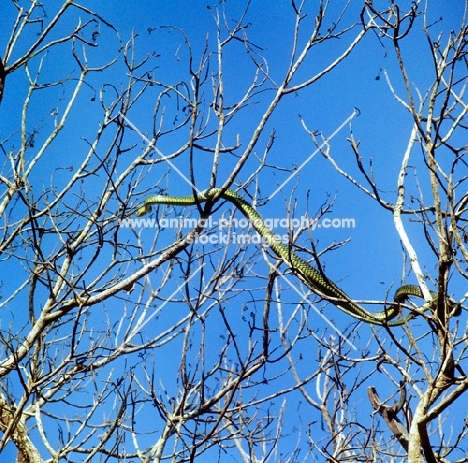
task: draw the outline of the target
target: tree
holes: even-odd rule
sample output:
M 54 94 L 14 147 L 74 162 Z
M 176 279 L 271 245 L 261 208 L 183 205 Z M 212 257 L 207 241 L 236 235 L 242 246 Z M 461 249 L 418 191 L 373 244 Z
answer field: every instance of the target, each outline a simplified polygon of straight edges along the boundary
M 452 31 L 432 13 L 431 5 L 366 2 L 343 7 L 328 1 L 285 5 L 274 29 L 265 11 L 254 2 L 193 8 L 196 31 L 156 22 L 130 32 L 122 19 L 130 11 L 124 1 L 115 13 L 66 0 L 55 12 L 33 0 L 25 7 L 13 0 L 5 13 L 12 25 L 0 66 L 3 164 L 0 210 L 3 221 L 0 251 L 2 257 L 0 391 L 0 451 L 14 453 L 18 462 L 73 461 L 307 461 L 386 461 L 404 456 L 409 462 L 465 460 L 466 420 L 455 413 L 468 385 L 465 373 L 466 318 L 460 288 L 466 276 L 466 136 L 466 26 L 464 18 Z M 349 248 L 347 235 L 327 243 L 312 234 L 317 224 L 331 224 L 346 185 L 377 204 L 376 213 L 393 215 L 403 252 L 402 280 L 413 275 L 425 295 L 426 306 L 405 304 L 405 312 L 415 316 L 401 327 L 375 326 L 343 315 L 318 294 L 314 294 L 265 246 L 234 207 L 218 199 L 188 207 L 159 206 L 149 217 L 134 216 L 148 194 L 188 195 L 210 187 L 233 188 L 269 219 L 280 206 L 281 239 L 329 276 L 345 274 L 337 265 Z M 398 143 L 403 159 L 387 164 L 399 174 L 393 192 L 382 172 L 368 160 L 373 134 L 363 135 L 358 118 L 379 118 L 357 100 L 327 134 L 349 127 L 348 146 L 311 128 L 310 101 L 316 113 L 334 104 L 330 93 L 321 107 L 320 92 L 349 85 L 347 69 L 367 54 L 397 62 L 403 80 L 395 81 L 391 64 L 377 76 L 383 102 L 395 97 L 410 117 Z M 343 188 L 333 200 L 313 189 L 311 200 L 303 176 L 312 145 L 333 167 L 326 172 Z M 417 66 L 405 56 L 407 46 L 430 55 L 433 66 L 420 87 Z M 396 403 L 380 402 L 388 384 Z M 354 164 L 337 156 L 337 150 L 354 154 Z M 300 146 L 308 148 L 293 159 L 283 156 Z M 289 126 L 282 122 L 300 111 L 302 116 Z M 432 305 L 431 287 L 437 292 L 437 309 Z M 267 43 L 280 30 L 278 46 Z M 178 15 L 183 4 L 170 2 Z
M 431 296 L 426 285 L 431 279 L 437 291 L 437 307 L 427 312 L 418 312 L 427 322 L 420 333 L 413 325 L 404 328 L 405 336 L 398 340 L 392 336 L 395 347 L 381 345 L 381 360 L 397 369 L 397 374 L 386 373 L 396 384 L 398 375 L 402 377 L 399 402 L 390 407 L 381 404 L 374 388 L 370 388 L 369 395 L 374 408 L 383 416 L 408 455 L 410 462 L 424 461 L 452 461 L 467 453 L 461 443 L 466 434 L 466 419 L 450 425 L 451 438 L 447 437 L 447 430 L 443 425 L 447 412 L 467 390 L 468 382 L 462 365 L 466 362 L 465 348 L 461 346 L 466 342 L 466 321 L 457 319 L 461 309 L 450 301 L 449 283 L 466 280 L 466 248 L 464 214 L 467 197 L 464 187 L 466 176 L 464 170 L 466 149 L 465 136 L 467 107 L 465 103 L 467 27 L 463 15 L 462 24 L 458 31 L 451 31 L 445 36 L 440 31 L 434 32 L 437 22 L 431 22 L 427 10 L 421 13 L 423 30 L 432 64 L 431 82 L 423 92 L 411 75 L 411 66 L 402 50 L 402 41 L 409 30 L 405 20 L 411 25 L 418 17 L 416 3 L 407 14 L 402 14 L 397 4 L 384 14 L 379 13 L 370 3 L 368 8 L 375 16 L 374 26 L 382 37 L 390 40 L 399 65 L 404 86 L 404 96 L 397 91 L 388 73 L 384 70 L 386 81 L 394 97 L 411 115 L 413 126 L 401 164 L 397 185 L 398 195 L 393 203 L 384 199 L 377 183 L 370 172 L 364 168 L 358 142 L 351 136 L 349 141 L 355 154 L 358 168 L 364 176 L 366 184 L 360 184 L 339 168 L 329 154 L 325 153 L 337 170 L 344 175 L 382 207 L 392 211 L 397 231 L 412 272 L 430 302 Z M 416 245 L 409 239 L 408 222 L 403 220 L 404 214 L 414 217 L 436 261 L 434 276 L 422 270 Z M 409 382 L 416 396 L 416 403 L 408 420 L 408 430 L 401 426 L 398 414 L 407 404 L 404 382 Z M 422 164 L 424 170 L 416 172 L 416 166 Z M 405 355 L 405 362 L 401 361 L 400 354 Z M 422 339 L 430 339 L 429 346 Z M 435 435 L 430 439 L 430 428 Z M 414 177 L 409 175 L 414 168 Z

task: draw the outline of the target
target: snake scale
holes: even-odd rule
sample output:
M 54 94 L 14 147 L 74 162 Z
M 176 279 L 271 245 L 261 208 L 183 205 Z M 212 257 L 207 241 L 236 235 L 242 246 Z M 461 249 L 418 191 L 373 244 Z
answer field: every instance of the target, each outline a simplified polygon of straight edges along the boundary
M 393 303 L 380 312 L 369 312 L 355 302 L 330 279 L 299 256 L 288 246 L 284 244 L 278 236 L 268 227 L 261 216 L 252 205 L 234 191 L 230 190 L 223 191 L 219 188 L 210 188 L 195 196 L 175 196 L 159 195 L 149 196 L 136 211 L 136 216 L 140 217 L 147 214 L 151 211 L 152 205 L 159 204 L 186 206 L 198 204 L 211 200 L 216 196 L 232 203 L 249 221 L 262 238 L 278 257 L 292 269 L 310 289 L 324 298 L 332 301 L 334 305 L 347 314 L 355 318 L 371 324 L 395 326 L 405 324 L 418 313 L 413 311 L 406 317 L 401 316 L 401 305 L 411 296 L 423 298 L 423 293 L 417 285 L 403 285 L 396 290 Z M 432 303 L 426 304 L 425 310 L 434 309 L 437 302 L 437 293 L 431 292 L 433 299 Z M 454 315 L 458 315 L 461 310 L 451 299 L 450 303 L 454 309 Z

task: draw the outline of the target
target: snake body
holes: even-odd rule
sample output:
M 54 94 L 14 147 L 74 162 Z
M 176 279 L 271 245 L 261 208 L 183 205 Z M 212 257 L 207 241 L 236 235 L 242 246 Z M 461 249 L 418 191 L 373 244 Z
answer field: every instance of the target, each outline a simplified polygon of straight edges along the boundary
M 393 302 L 385 310 L 378 312 L 369 312 L 355 302 L 342 290 L 322 272 L 313 267 L 305 260 L 299 256 L 288 246 L 283 243 L 280 238 L 266 224 L 261 216 L 252 205 L 234 191 L 217 188 L 211 188 L 195 196 L 178 196 L 156 195 L 146 198 L 143 205 L 139 206 L 135 215 L 139 217 L 150 213 L 153 204 L 163 204 L 185 206 L 202 203 L 210 200 L 217 196 L 232 203 L 248 220 L 266 243 L 282 261 L 288 265 L 291 269 L 310 289 L 324 298 L 329 300 L 341 310 L 351 316 L 371 324 L 395 326 L 405 324 L 416 315 L 413 311 L 406 317 L 399 316 L 401 312 L 401 305 L 412 295 L 423 299 L 423 293 L 417 285 L 403 285 L 396 290 Z M 437 299 L 436 293 L 431 292 L 433 300 L 426 309 L 434 309 Z

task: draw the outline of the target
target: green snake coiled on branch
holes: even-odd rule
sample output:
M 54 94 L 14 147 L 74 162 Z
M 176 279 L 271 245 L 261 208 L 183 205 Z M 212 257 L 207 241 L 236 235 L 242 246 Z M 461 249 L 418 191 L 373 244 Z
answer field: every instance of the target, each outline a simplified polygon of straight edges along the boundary
M 394 295 L 394 301 L 383 311 L 370 313 L 356 303 L 332 281 L 321 272 L 313 267 L 306 261 L 293 252 L 291 248 L 283 243 L 280 239 L 265 223 L 261 216 L 252 205 L 232 190 L 223 191 L 219 188 L 211 188 L 195 196 L 176 196 L 156 195 L 146 198 L 143 205 L 139 206 L 135 215 L 139 217 L 151 212 L 152 205 L 161 204 L 183 206 L 194 205 L 211 200 L 216 196 L 233 203 L 249 221 L 262 238 L 280 259 L 292 269 L 310 289 L 322 297 L 329 300 L 341 310 L 351 316 L 371 324 L 395 326 L 405 324 L 417 314 L 413 311 L 406 317 L 398 317 L 401 312 L 401 305 L 412 295 L 423 299 L 423 293 L 417 285 L 404 285 L 398 288 Z M 433 299 L 432 303 L 426 304 L 426 309 L 434 309 L 437 302 L 437 293 L 430 292 Z M 451 305 L 456 305 L 452 300 Z

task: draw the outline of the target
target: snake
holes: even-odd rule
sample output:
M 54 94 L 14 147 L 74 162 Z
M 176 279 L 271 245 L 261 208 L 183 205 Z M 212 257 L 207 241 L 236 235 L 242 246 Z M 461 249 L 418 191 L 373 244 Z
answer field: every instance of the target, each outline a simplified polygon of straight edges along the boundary
M 419 286 L 410 284 L 403 285 L 396 289 L 393 300 L 383 311 L 375 312 L 370 312 L 355 302 L 341 289 L 321 271 L 312 266 L 309 262 L 297 255 L 288 245 L 284 244 L 279 236 L 270 229 L 256 209 L 246 200 L 232 189 L 210 188 L 191 196 L 172 196 L 159 194 L 147 197 L 142 205 L 138 206 L 135 215 L 140 217 L 150 213 L 153 206 L 161 204 L 177 206 L 187 206 L 199 204 L 208 201 L 221 198 L 233 204 L 249 221 L 253 227 L 263 240 L 276 255 L 280 259 L 304 282 L 309 289 L 321 297 L 333 303 L 338 309 L 355 318 L 370 324 L 379 325 L 396 326 L 405 324 L 422 311 L 412 311 L 405 318 L 401 314 L 403 304 L 412 296 L 424 299 L 423 293 Z M 424 306 L 426 310 L 434 310 L 437 305 L 437 293 L 430 291 L 432 301 Z M 450 299 L 454 315 L 458 315 L 462 308 Z

